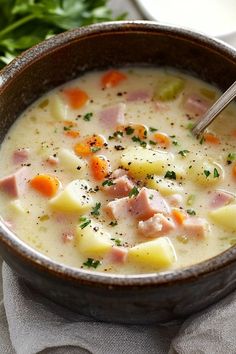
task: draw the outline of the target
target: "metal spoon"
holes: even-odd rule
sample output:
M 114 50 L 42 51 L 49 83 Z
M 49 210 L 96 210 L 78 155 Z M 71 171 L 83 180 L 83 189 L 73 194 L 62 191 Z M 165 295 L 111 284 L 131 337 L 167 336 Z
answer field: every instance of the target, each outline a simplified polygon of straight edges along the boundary
M 198 136 L 196 137 L 200 136 L 209 125 L 221 112 L 236 96 L 236 80 L 228 89 L 224 94 L 220 96 L 220 97 L 210 108 L 194 126 L 192 130 L 193 135 Z

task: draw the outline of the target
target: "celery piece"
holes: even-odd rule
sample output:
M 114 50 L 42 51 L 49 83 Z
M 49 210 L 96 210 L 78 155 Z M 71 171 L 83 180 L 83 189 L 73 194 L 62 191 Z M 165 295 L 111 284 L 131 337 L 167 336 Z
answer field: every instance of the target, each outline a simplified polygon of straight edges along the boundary
M 178 95 L 184 88 L 185 82 L 184 80 L 178 77 L 172 76 L 167 76 L 162 80 L 158 83 L 155 89 L 153 97 L 154 100 L 167 101 L 175 99 Z

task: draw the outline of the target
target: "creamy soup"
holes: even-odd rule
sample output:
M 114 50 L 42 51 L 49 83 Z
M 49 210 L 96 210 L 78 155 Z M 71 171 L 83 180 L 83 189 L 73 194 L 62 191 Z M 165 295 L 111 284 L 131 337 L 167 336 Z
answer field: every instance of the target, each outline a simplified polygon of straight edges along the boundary
M 1 147 L 0 196 L 0 214 L 8 226 L 25 242 L 51 259 L 75 267 L 110 273 L 129 274 L 145 273 L 175 269 L 195 264 L 219 254 L 236 242 L 236 205 L 235 200 L 236 170 L 236 106 L 230 105 L 199 140 L 190 135 L 192 126 L 221 94 L 217 89 L 193 77 L 167 69 L 143 68 L 123 69 L 88 73 L 48 93 L 28 108 L 10 129 Z

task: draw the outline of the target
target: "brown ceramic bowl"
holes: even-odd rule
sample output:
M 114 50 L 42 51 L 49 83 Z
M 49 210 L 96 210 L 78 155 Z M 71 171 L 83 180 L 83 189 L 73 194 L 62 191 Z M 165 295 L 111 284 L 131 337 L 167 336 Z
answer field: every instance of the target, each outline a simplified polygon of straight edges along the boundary
M 218 86 L 224 91 L 236 78 L 236 51 L 221 42 L 187 30 L 161 25 L 151 22 L 138 21 L 100 24 L 64 33 L 44 42 L 21 55 L 0 73 L 0 135 L 2 140 L 11 125 L 25 108 L 47 91 L 89 70 L 130 65 L 170 66 L 190 73 Z M 223 297 L 236 288 L 236 247 L 231 248 L 218 256 L 191 267 L 174 271 L 132 276 L 110 275 L 77 269 L 57 263 L 42 255 L 25 244 L 1 222 L 0 227 L 0 252 L 7 263 L 32 286 L 49 298 L 73 310 L 100 320 L 134 324 L 145 323 L 165 322 L 185 317 L 208 306 Z

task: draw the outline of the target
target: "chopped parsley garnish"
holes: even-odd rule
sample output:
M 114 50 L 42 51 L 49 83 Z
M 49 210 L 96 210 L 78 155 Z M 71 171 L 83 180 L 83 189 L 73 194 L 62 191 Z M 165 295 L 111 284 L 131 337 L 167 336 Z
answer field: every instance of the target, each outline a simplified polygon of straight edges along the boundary
M 115 131 L 113 135 L 108 137 L 108 140 L 112 140 L 116 138 L 120 138 L 123 137 L 123 132 L 121 131 L 116 131 L 116 133 Z
M 107 186 L 105 185 L 110 186 L 115 185 L 115 183 L 111 180 L 105 180 L 102 184 L 102 186 Z
M 139 191 L 137 187 L 135 185 L 129 193 L 129 198 L 133 197 L 134 195 L 134 197 L 138 195 L 139 193 Z
M 199 142 L 201 145 L 205 142 L 205 138 L 203 137 L 202 137 Z
M 93 208 L 92 207 L 91 215 L 95 216 L 99 216 L 100 214 L 101 203 L 99 201 L 98 204 L 97 202 Z
M 64 131 L 70 131 L 73 126 L 71 125 L 69 126 L 65 126 L 63 127 Z
M 116 246 L 122 246 L 121 239 L 119 239 L 111 238 L 111 240 L 115 242 Z
M 214 173 L 213 171 L 214 175 L 214 178 L 218 178 L 220 176 L 218 171 L 215 167 L 214 169 Z
M 204 173 L 207 178 L 211 173 L 209 170 L 204 170 Z
M 190 154 L 190 151 L 188 150 L 182 150 L 177 153 L 180 154 L 182 157 L 186 157 L 189 152 Z
M 152 140 L 149 140 L 149 144 L 152 145 L 157 145 L 157 143 Z
M 150 200 L 152 200 L 154 196 L 152 193 L 149 197 Z
M 150 132 L 155 132 L 159 129 L 153 127 L 149 127 Z
M 173 140 L 172 143 L 173 145 L 178 146 L 180 144 L 175 140 Z
M 87 113 L 86 113 L 83 118 L 83 120 L 88 121 L 90 121 L 93 115 L 93 113 L 91 112 Z
M 91 152 L 95 153 L 101 150 L 101 148 L 96 146 L 92 146 L 94 147 L 90 147 Z
M 236 154 L 234 153 L 229 153 L 227 157 L 227 164 L 231 164 L 233 160 L 234 161 L 236 157 Z
M 134 129 L 131 127 L 129 126 L 125 128 L 125 130 L 127 135 L 132 135 L 134 133 Z
M 85 216 L 81 216 L 79 220 L 81 223 L 79 226 L 82 230 L 83 229 L 88 226 L 91 222 L 92 221 Z
M 196 212 L 192 209 L 188 209 L 186 210 L 188 214 L 194 216 L 192 215 L 196 215 Z
M 108 224 L 113 227 L 119 224 L 118 223 L 117 221 L 116 221 L 112 221 Z
M 168 178 L 171 179 L 176 180 L 176 173 L 173 171 L 167 171 L 164 177 L 164 178 Z
M 95 260 L 92 258 L 88 258 L 86 262 L 83 263 L 83 266 L 85 266 L 89 268 L 94 268 L 96 269 L 100 264 L 101 266 L 101 262 L 99 260 Z
M 147 145 L 147 143 L 146 142 L 141 140 L 139 137 L 135 136 L 133 136 L 132 139 L 132 141 L 137 142 L 141 145 L 139 146 L 146 147 Z

